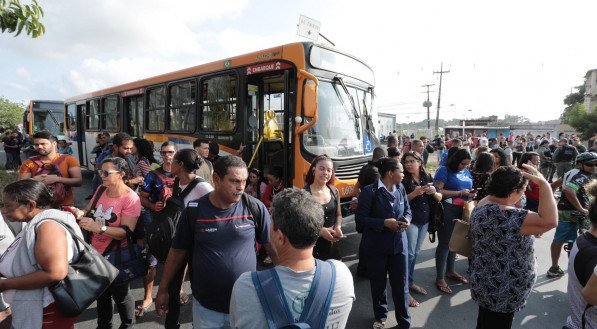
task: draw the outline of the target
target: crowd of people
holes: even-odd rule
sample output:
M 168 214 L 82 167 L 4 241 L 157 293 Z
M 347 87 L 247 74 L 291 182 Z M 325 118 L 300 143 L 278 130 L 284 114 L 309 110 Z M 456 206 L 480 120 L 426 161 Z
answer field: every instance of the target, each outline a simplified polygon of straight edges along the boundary
M 335 161 L 325 154 L 313 158 L 301 190 L 288 186 L 281 167 L 271 167 L 265 175 L 234 155 L 220 156 L 216 144 L 206 139 L 195 140 L 192 149 L 177 149 L 176 143 L 164 142 L 159 148 L 160 159 L 155 159 L 150 141 L 120 133 L 111 136 L 105 132 L 97 134 L 93 191 L 85 208 L 75 209 L 73 190 L 83 182 L 80 166 L 69 147 L 44 130 L 30 137 L 36 154 L 19 165 L 10 160 L 19 173 L 19 180 L 4 187 L 2 215 L 11 221 L 21 223 L 0 258 L 2 309 L 11 306 L 13 328 L 74 328 L 74 318 L 64 315 L 48 288 L 65 277 L 79 247 L 65 226 L 71 228 L 105 257 L 135 245 L 147 268 L 133 279 L 143 280 L 144 295 L 141 301 L 133 300 L 129 281 L 115 281 L 97 299 L 97 328 L 111 328 L 114 304 L 120 317 L 119 328 L 131 328 L 155 301 L 155 312 L 165 317 L 164 328 L 180 328 L 180 306 L 192 302 L 193 328 L 263 328 L 305 323 L 314 328 L 345 328 L 355 297 L 352 275 L 341 258 L 337 243 L 344 238 L 340 194 L 335 184 Z M 597 249 L 597 207 L 593 196 L 596 192 L 597 154 L 572 144 L 563 136 L 556 140 L 546 136 L 435 138 L 387 137 L 387 146 L 374 148 L 371 161 L 361 169 L 356 187 L 357 195 L 352 201 L 357 231 L 362 234 L 357 274 L 370 280 L 373 329 L 385 328 L 388 316 L 387 281 L 389 277 L 398 328 L 411 328 L 410 308 L 421 305 L 414 296 L 428 293 L 415 274 L 418 254 L 429 231 L 438 236 L 435 251 L 436 287 L 441 294 L 453 294 L 450 283 L 470 284 L 472 298 L 478 305 L 477 328 L 511 328 L 514 316 L 525 304 L 536 277 L 533 239 L 556 227 L 551 253 L 553 265 L 546 275 L 557 279 L 566 273 L 558 265 L 562 247 L 583 238 L 583 246 L 570 247 L 569 296 L 573 311 L 564 328 L 597 327 L 597 309 L 590 307 L 597 282 L 597 255 L 585 252 L 584 244 Z M 456 254 L 450 247 L 456 219 L 468 218 L 472 250 L 467 274 L 455 272 Z M 154 223 L 173 218 L 177 215 L 171 238 L 161 246 L 152 245 Z M 165 263 L 154 301 L 153 297 L 157 263 Z M 429 157 L 436 152 L 440 166 L 433 174 L 427 169 Z M 191 296 L 181 288 L 187 273 L 191 284 Z M 14 144 L 10 133 L 4 147 Z M 260 259 L 265 270 L 257 271 Z

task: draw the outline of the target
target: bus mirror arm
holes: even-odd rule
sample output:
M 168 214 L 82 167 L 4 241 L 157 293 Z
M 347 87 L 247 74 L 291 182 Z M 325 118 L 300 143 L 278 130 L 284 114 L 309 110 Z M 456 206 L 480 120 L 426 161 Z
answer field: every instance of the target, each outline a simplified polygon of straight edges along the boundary
M 311 121 L 303 125 L 298 125 L 297 123 L 296 130 L 297 134 L 301 134 L 311 127 L 316 123 L 318 118 L 317 113 L 318 111 L 317 106 L 318 104 L 317 99 L 318 79 L 312 74 L 302 69 L 300 69 L 298 74 L 299 78 L 309 79 L 314 83 L 308 83 L 304 85 L 303 94 L 303 104 L 304 116 L 312 118 Z

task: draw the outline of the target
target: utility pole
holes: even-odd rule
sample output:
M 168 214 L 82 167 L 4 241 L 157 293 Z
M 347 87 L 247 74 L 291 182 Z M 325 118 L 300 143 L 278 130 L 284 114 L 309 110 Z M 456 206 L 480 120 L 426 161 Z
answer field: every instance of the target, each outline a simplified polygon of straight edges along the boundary
M 427 88 L 426 92 L 427 94 L 427 99 L 423 104 L 424 107 L 427 107 L 427 129 L 430 129 L 430 108 L 432 105 L 432 104 L 429 99 L 429 94 L 430 92 L 429 87 L 435 85 L 433 84 L 426 84 L 421 86 Z
M 439 116 L 440 106 L 441 96 L 442 78 L 444 73 L 448 73 L 451 71 L 443 71 L 443 61 L 440 66 L 440 71 L 435 71 L 432 73 L 436 74 L 440 74 L 440 78 L 438 96 L 437 110 L 436 114 L 435 129 L 435 133 L 437 136 L 438 132 L 438 126 Z

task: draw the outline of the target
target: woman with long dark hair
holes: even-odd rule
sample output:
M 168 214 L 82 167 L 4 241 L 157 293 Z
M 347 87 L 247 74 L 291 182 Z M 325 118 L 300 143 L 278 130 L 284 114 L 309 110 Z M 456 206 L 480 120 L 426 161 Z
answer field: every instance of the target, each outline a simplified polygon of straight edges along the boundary
M 540 193 L 539 192 L 540 186 L 533 181 L 529 181 L 529 182 L 525 191 L 524 196 L 526 200 L 524 208 L 532 211 L 536 212 L 538 211 L 539 197 Z M 532 166 L 538 170 L 540 165 L 540 155 L 535 152 L 527 152 L 522 154 L 518 163 L 518 168 L 524 171 L 527 170 L 521 165 L 526 164 Z
M 386 292 L 388 273 L 395 309 L 396 318 L 399 328 L 410 328 L 410 321 L 408 297 L 408 244 L 406 230 L 411 222 L 412 216 L 405 190 L 401 183 L 404 177 L 402 165 L 396 160 L 392 158 L 382 158 L 375 164 L 378 168 L 381 178 L 373 184 L 364 187 L 358 198 L 358 204 L 355 219 L 364 228 L 362 240 L 363 250 L 367 263 L 367 271 L 371 286 L 371 292 L 375 321 L 372 325 L 374 329 L 384 328 L 387 317 L 388 307 Z
M 404 178 L 402 182 L 407 194 L 409 204 L 412 214 L 412 220 L 406 231 L 408 242 L 408 282 L 409 290 L 419 294 L 426 295 L 427 291 L 414 283 L 414 270 L 417 256 L 426 237 L 431 213 L 431 198 L 436 201 L 441 201 L 441 194 L 437 192 L 433 184 L 433 177 L 427 171 L 423 165 L 423 161 L 420 155 L 416 152 L 411 151 L 404 154 L 402 158 L 401 163 L 404 169 Z M 414 307 L 420 306 L 418 302 L 409 294 L 409 306 Z
M 307 174 L 305 181 L 305 188 L 323 208 L 324 212 L 324 224 L 321 230 L 317 241 L 313 250 L 314 257 L 322 260 L 333 259 L 341 260 L 338 249 L 334 247 L 334 243 L 338 241 L 343 235 L 341 228 L 342 222 L 342 217 L 338 189 L 332 184 L 335 180 L 335 173 L 332 159 L 326 155 L 318 155 L 312 162 Z
M 138 172 L 134 175 L 144 177 L 150 172 L 152 164 L 158 164 L 158 162 L 155 158 L 153 152 L 153 148 L 151 144 L 148 140 L 141 138 L 133 138 L 134 146 L 132 150 L 132 154 L 135 158 L 135 162 L 137 167 Z
M 471 161 L 470 153 L 464 149 L 460 149 L 447 159 L 446 166 L 440 167 L 437 171 L 435 177 L 435 185 L 440 191 L 443 197 L 442 203 L 444 208 L 443 225 L 439 231 L 438 238 L 438 244 L 435 255 L 436 265 L 436 285 L 439 290 L 450 295 L 452 291 L 445 280 L 446 277 L 460 283 L 467 284 L 468 280 L 455 271 L 455 253 L 449 250 L 449 243 L 452 233 L 454 225 L 453 220 L 462 218 L 464 202 L 471 201 L 476 195 L 472 189 L 472 176 L 468 169 Z
M 0 258 L 0 273 L 7 279 L 0 280 L 0 292 L 15 291 L 11 296 L 4 295 L 12 309 L 12 328 L 20 329 L 39 328 L 74 328 L 74 318 L 65 317 L 57 306 L 48 288 L 66 277 L 69 263 L 77 251 L 77 243 L 63 225 L 67 226 L 82 238 L 81 231 L 72 214 L 59 210 L 51 209 L 53 200 L 52 196 L 44 184 L 31 178 L 17 181 L 6 186 L 3 191 L 3 216 L 12 221 L 27 223 L 22 230 Z
M 476 195 L 473 200 L 478 201 L 482 199 L 487 195 L 486 188 L 486 184 L 489 178 L 491 173 L 494 169 L 494 158 L 491 153 L 483 152 L 478 155 L 473 168 L 473 171 L 471 172 L 473 180 L 473 188 L 476 192 Z
M 249 169 L 249 174 L 247 182 L 245 189 L 245 193 L 246 193 L 260 200 L 261 195 L 264 194 L 267 187 L 267 183 L 265 183 L 262 179 L 261 171 L 256 168 Z

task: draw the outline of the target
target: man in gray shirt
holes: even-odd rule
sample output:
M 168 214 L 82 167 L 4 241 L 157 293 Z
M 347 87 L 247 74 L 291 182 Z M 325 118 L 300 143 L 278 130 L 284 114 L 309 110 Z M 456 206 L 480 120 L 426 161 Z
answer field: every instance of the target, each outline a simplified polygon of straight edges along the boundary
M 295 321 L 298 321 L 311 286 L 316 269 L 313 248 L 323 225 L 323 208 L 306 191 L 297 189 L 286 189 L 274 197 L 272 205 L 272 224 L 270 228 L 270 244 L 273 251 L 270 255 L 276 265 L 275 269 L 280 280 L 286 300 Z M 254 286 L 250 272 L 246 272 L 239 277 L 233 288 L 230 306 L 230 319 L 232 328 L 268 328 L 264 312 Z M 336 280 L 325 328 L 344 328 L 346 324 L 355 296 L 352 275 L 344 263 L 335 260 L 331 260 L 336 269 Z

